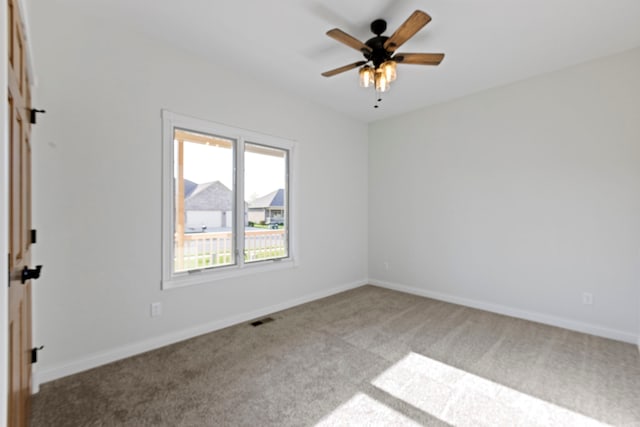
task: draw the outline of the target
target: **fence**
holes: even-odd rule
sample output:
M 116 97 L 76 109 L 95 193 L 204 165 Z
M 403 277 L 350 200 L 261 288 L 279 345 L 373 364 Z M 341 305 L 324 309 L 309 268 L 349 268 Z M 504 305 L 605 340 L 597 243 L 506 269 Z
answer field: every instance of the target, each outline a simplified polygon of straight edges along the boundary
M 201 233 L 183 234 L 181 246 L 177 234 L 175 240 L 175 271 L 185 271 L 195 269 L 233 264 L 233 236 L 231 232 L 212 232 L 208 233 Z M 245 231 L 244 258 L 245 262 L 284 257 L 287 253 L 286 229 L 279 230 L 251 230 Z

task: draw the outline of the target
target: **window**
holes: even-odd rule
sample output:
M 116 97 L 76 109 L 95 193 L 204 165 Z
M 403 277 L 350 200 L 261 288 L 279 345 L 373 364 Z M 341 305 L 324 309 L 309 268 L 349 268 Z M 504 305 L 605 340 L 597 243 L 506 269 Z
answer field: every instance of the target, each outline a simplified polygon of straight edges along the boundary
M 294 265 L 292 237 L 291 181 L 293 142 L 282 139 L 163 111 L 163 289 L 206 282 L 217 279 Z

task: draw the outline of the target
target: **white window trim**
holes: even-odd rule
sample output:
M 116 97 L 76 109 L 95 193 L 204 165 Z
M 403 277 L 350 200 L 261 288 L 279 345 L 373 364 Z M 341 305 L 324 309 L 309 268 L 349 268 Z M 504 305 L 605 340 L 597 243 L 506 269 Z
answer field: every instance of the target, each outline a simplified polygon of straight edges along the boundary
M 277 270 L 294 268 L 298 266 L 297 245 L 297 217 L 294 168 L 296 164 L 295 153 L 295 142 L 285 139 L 178 114 L 167 110 L 162 110 L 162 276 L 161 284 L 163 290 L 209 283 L 219 280 Z M 288 210 L 288 257 L 249 263 L 244 263 L 243 249 L 244 243 L 244 210 L 235 208 L 236 216 L 234 223 L 236 258 L 236 264 L 232 265 L 174 274 L 171 267 L 173 261 L 174 239 L 172 232 L 174 219 L 173 198 L 174 150 L 174 128 L 187 129 L 237 140 L 234 170 L 235 203 L 238 207 L 237 200 L 244 200 L 244 143 L 254 143 L 288 150 L 289 159 L 287 188 L 288 194 L 287 206 Z

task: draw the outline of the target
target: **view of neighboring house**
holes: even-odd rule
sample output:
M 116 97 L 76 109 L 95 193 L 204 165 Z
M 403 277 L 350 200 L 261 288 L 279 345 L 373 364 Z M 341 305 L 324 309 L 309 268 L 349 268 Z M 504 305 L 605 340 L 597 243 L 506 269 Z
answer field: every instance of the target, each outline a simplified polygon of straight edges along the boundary
M 232 191 L 219 181 L 197 184 L 185 179 L 185 200 L 184 204 L 185 216 L 185 230 L 188 232 L 208 230 L 222 227 L 229 228 L 233 226 L 233 195 Z
M 248 221 L 250 222 L 259 223 L 263 221 L 266 223 L 284 223 L 285 201 L 285 194 L 284 189 L 278 189 L 264 196 L 258 198 L 249 204 L 248 213 Z
M 231 228 L 233 224 L 233 192 L 219 181 L 198 184 L 185 179 L 184 186 L 185 200 L 184 204 L 185 216 L 185 230 L 189 232 L 210 231 L 217 228 Z M 278 189 L 264 196 L 258 198 L 249 204 L 245 203 L 245 225 L 247 221 L 257 223 L 263 222 L 268 223 L 284 223 L 285 201 L 284 189 Z
M 196 182 L 191 181 L 187 179 L 184 179 L 184 195 L 185 199 L 191 195 L 198 185 Z

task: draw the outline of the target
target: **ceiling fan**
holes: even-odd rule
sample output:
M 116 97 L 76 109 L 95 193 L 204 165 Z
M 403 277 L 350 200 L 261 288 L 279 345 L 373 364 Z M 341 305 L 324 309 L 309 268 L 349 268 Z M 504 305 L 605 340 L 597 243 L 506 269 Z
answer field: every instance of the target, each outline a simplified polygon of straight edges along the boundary
M 396 53 L 396 49 L 412 37 L 422 28 L 431 21 L 431 17 L 423 11 L 417 10 L 389 37 L 382 35 L 386 30 L 387 24 L 385 20 L 379 19 L 372 22 L 370 27 L 375 36 L 363 43 L 352 36 L 337 28 L 329 30 L 326 34 L 338 41 L 361 52 L 365 59 L 360 61 L 321 73 L 324 77 L 329 77 L 360 67 L 359 74 L 361 87 L 367 87 L 374 86 L 377 92 L 386 92 L 390 87 L 390 83 L 396 79 L 396 64 L 439 65 L 444 57 L 444 53 Z

